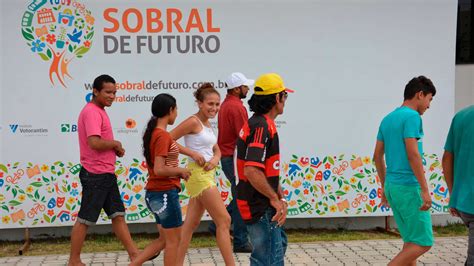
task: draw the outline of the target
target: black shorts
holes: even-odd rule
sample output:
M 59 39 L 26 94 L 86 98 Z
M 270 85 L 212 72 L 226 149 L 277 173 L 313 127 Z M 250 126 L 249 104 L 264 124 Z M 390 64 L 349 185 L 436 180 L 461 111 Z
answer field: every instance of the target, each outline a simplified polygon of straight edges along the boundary
M 82 187 L 82 196 L 80 209 L 78 215 L 78 222 L 88 225 L 94 225 L 97 221 L 101 211 L 103 208 L 110 220 L 118 216 L 125 216 L 125 208 L 121 198 L 115 174 L 110 173 L 104 174 L 94 174 L 89 172 L 82 166 L 79 176 Z

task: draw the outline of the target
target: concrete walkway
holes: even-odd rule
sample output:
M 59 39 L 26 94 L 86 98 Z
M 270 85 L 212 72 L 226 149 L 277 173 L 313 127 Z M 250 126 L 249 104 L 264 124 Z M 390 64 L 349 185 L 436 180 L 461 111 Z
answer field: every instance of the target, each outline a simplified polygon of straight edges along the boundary
M 285 265 L 386 265 L 393 256 L 400 250 L 402 243 L 400 240 L 375 240 L 371 241 L 320 242 L 308 243 L 300 243 L 290 244 L 286 253 Z M 430 251 L 421 258 L 419 265 L 463 265 L 466 257 L 467 247 L 467 237 L 451 237 L 447 238 L 437 238 L 435 246 Z M 65 265 L 68 259 L 68 255 L 49 255 L 47 256 L 38 256 L 6 257 L 0 258 L 0 265 L 10 265 L 14 266 L 27 265 Z M 224 265 L 223 260 L 217 248 L 201 248 L 199 249 L 190 249 L 186 261 L 191 265 Z M 108 253 L 91 253 L 82 255 L 83 262 L 89 265 L 128 265 L 128 255 L 124 252 L 112 252 Z M 238 265 L 249 265 L 249 254 L 235 254 L 235 259 Z M 149 262 L 143 265 L 163 265 L 163 257 L 159 256 L 153 262 Z

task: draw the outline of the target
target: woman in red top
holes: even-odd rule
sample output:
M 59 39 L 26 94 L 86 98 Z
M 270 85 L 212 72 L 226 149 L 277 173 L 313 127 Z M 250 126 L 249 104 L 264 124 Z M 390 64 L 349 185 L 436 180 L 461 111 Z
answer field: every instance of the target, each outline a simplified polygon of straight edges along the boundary
M 188 179 L 191 173 L 188 169 L 179 167 L 178 155 L 180 151 L 178 146 L 167 131 L 167 126 L 171 125 L 175 122 L 177 115 L 177 107 L 175 98 L 168 94 L 160 94 L 154 98 L 152 105 L 152 112 L 153 116 L 149 121 L 145 132 L 143 136 L 143 151 L 148 167 L 149 176 L 147 184 L 145 197 L 147 206 L 154 215 L 160 235 L 160 237 L 149 244 L 139 256 L 134 259 L 130 265 L 140 265 L 155 254 L 164 248 L 164 265 L 176 265 L 177 251 L 180 240 L 182 220 L 181 208 L 178 195 L 181 189 L 180 179 Z

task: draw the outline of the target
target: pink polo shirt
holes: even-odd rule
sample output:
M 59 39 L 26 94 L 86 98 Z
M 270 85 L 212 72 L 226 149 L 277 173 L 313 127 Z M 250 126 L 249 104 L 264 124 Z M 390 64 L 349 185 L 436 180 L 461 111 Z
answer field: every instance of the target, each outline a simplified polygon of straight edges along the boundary
M 98 136 L 102 139 L 107 140 L 113 140 L 114 138 L 110 120 L 105 110 L 92 103 L 88 103 L 82 110 L 78 119 L 78 132 L 80 151 L 80 161 L 83 167 L 88 171 L 95 174 L 111 173 L 115 173 L 115 169 L 116 155 L 114 150 L 97 151 L 90 148 L 87 142 L 87 138 L 91 136 Z

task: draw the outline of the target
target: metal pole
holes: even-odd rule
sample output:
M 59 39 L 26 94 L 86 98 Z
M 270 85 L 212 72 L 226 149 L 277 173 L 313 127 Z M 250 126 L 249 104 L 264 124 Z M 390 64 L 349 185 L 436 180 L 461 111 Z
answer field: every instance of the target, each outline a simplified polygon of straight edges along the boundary
M 19 255 L 24 255 L 30 247 L 31 243 L 29 232 L 29 228 L 25 228 L 25 243 L 23 245 L 19 250 Z

